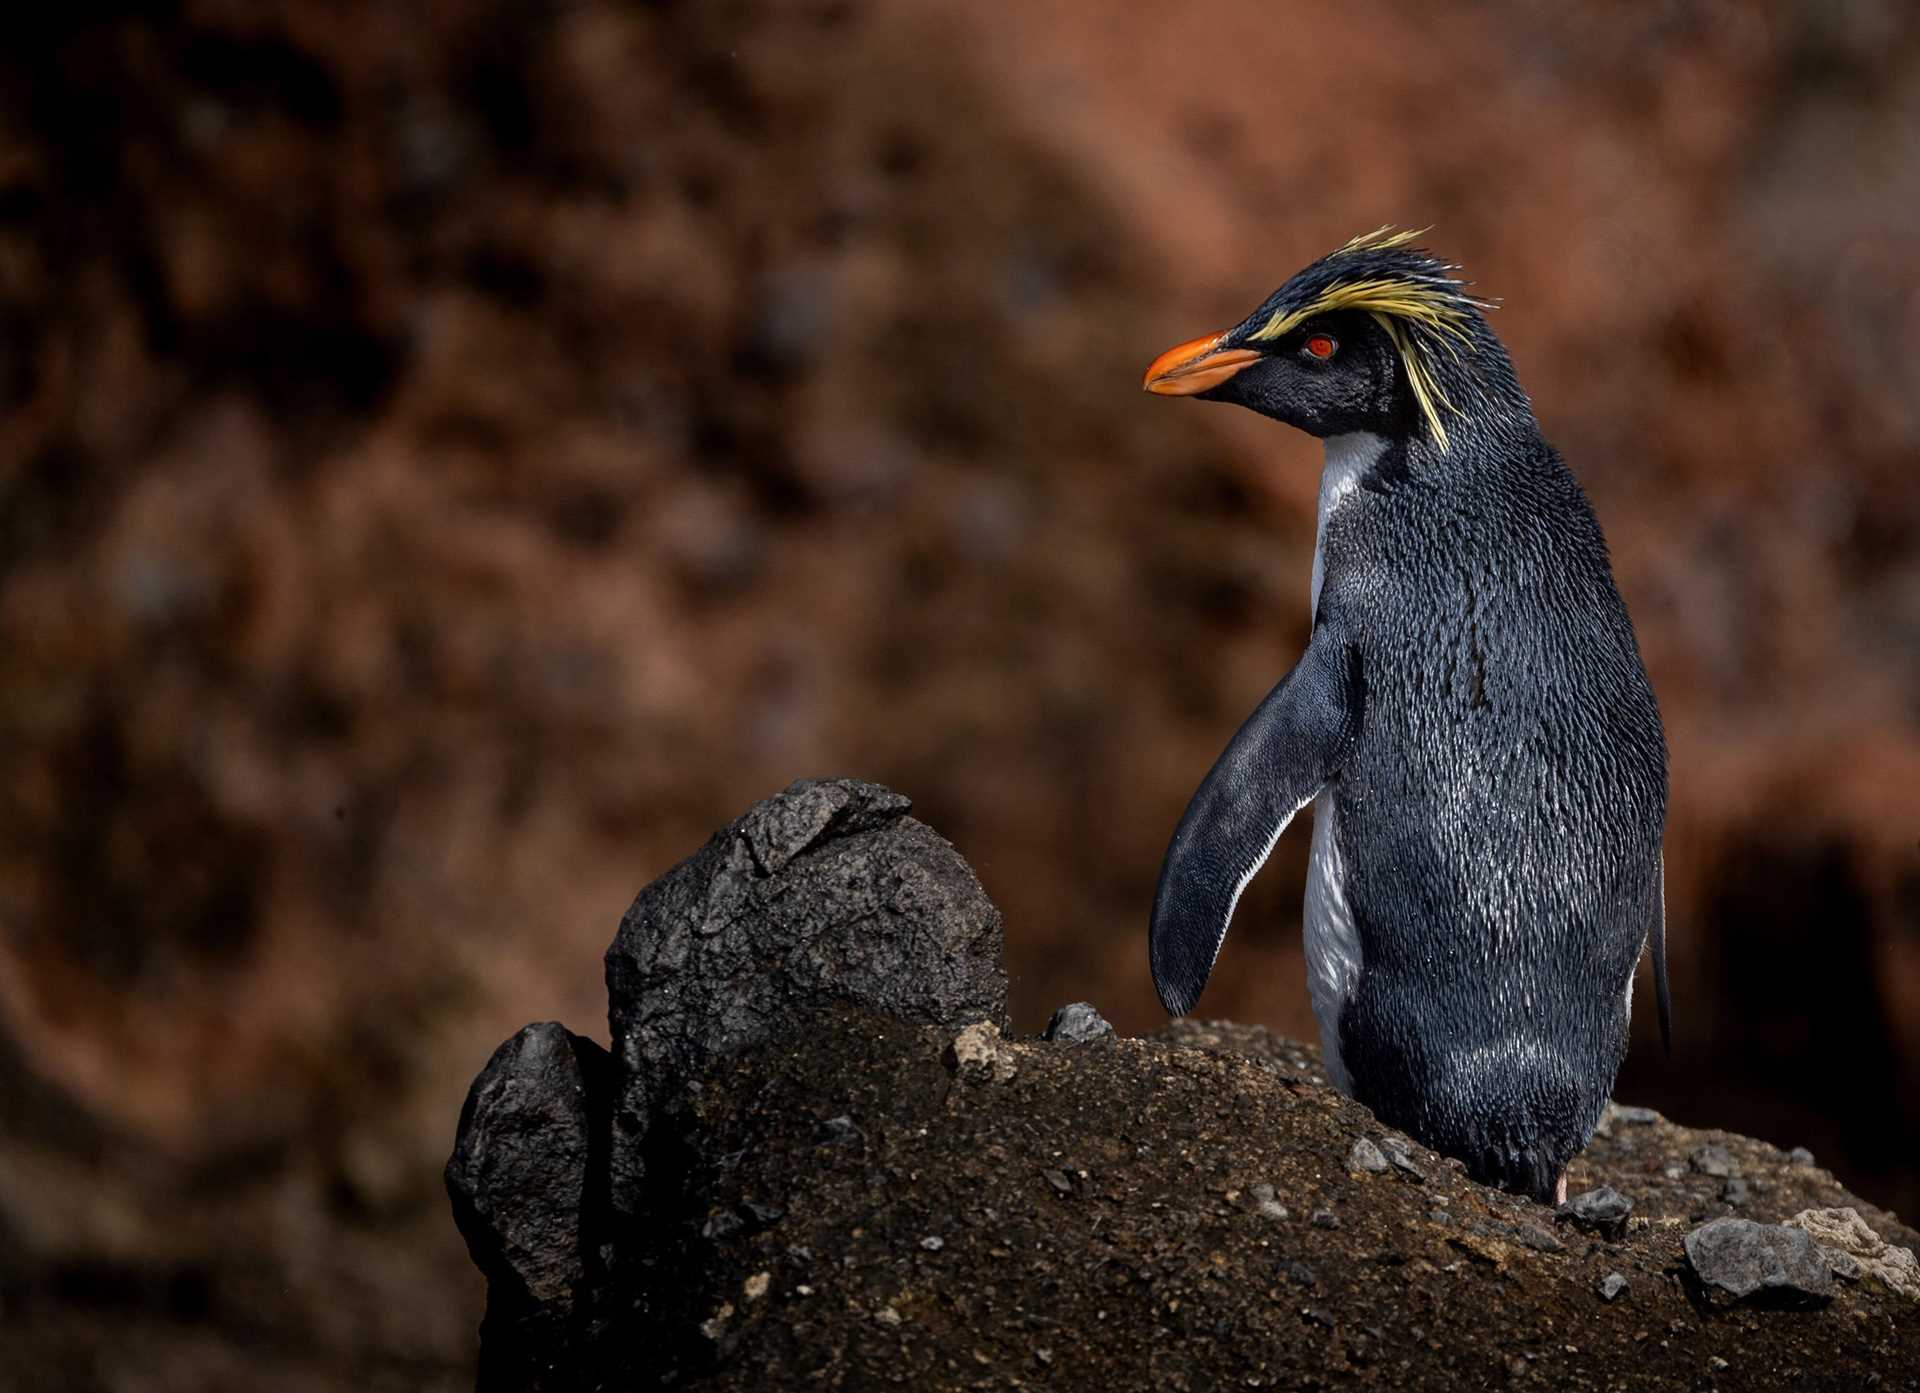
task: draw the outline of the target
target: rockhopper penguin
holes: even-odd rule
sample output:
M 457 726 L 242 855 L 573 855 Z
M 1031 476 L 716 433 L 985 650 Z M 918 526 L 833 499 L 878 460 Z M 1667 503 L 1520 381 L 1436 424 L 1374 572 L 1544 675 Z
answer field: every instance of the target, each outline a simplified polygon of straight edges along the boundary
M 1589 500 L 1541 432 L 1504 349 L 1453 267 L 1411 244 L 1417 234 L 1383 229 L 1357 238 L 1296 274 L 1236 328 L 1168 350 L 1146 372 L 1147 391 L 1238 403 L 1324 440 L 1307 651 L 1235 734 L 1177 825 L 1160 874 L 1149 934 L 1151 973 L 1170 1014 L 1188 1012 L 1206 983 L 1239 895 L 1300 809 L 1315 807 L 1304 933 L 1312 999 L 1331 1080 L 1388 1124 L 1465 1163 L 1474 1177 L 1542 1199 L 1564 1198 L 1564 1165 L 1590 1141 L 1626 1050 L 1633 975 L 1650 941 L 1663 1042 L 1670 1036 L 1661 860 L 1668 776 L 1661 720 Z

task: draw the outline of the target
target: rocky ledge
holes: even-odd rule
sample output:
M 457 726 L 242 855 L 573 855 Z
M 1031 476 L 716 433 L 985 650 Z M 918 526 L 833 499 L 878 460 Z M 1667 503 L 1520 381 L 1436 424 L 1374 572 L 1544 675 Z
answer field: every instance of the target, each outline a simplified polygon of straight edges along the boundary
M 531 1025 L 501 1046 L 472 1087 L 447 1175 L 456 1218 L 489 1285 L 479 1385 L 483 1390 L 677 1387 L 1184 1388 L 1898 1388 L 1920 1364 L 1920 1234 L 1849 1194 L 1809 1156 L 1616 1105 L 1571 1173 L 1572 1201 L 1558 1212 L 1484 1187 L 1327 1087 L 1315 1050 L 1251 1027 L 1184 1021 L 1149 1039 L 1116 1038 L 1084 1003 L 1062 1012 L 1043 1040 L 1008 1039 L 998 915 L 953 847 L 908 815 L 908 801 L 872 784 L 802 782 L 756 807 L 638 897 L 607 956 L 613 1053 L 554 1024 Z

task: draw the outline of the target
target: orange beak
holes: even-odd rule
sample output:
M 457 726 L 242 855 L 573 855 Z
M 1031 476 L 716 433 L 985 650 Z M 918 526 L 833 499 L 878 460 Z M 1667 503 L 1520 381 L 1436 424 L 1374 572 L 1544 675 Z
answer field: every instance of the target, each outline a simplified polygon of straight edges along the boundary
M 1168 350 L 1153 361 L 1146 372 L 1143 384 L 1146 391 L 1161 395 L 1194 395 L 1219 385 L 1261 356 L 1258 352 L 1244 348 L 1218 349 L 1222 335 L 1217 334 L 1186 342 Z

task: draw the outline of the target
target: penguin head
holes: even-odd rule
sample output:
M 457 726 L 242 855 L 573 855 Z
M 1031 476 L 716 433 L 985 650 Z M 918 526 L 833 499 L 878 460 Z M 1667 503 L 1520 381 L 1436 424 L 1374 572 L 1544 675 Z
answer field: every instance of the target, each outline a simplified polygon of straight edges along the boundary
M 1354 239 L 1298 272 L 1239 324 L 1222 333 L 1188 341 L 1159 356 L 1148 368 L 1143 385 L 1149 392 L 1237 403 L 1322 438 L 1361 430 L 1394 439 L 1424 437 L 1445 453 L 1448 418 L 1503 407 L 1530 412 L 1505 352 L 1480 313 L 1488 305 L 1470 296 L 1454 274 L 1459 268 L 1409 244 L 1419 234 L 1383 228 Z
M 1338 311 L 1311 317 L 1276 339 L 1256 343 L 1250 336 L 1272 317 L 1273 298 L 1262 309 L 1226 333 L 1181 344 L 1162 355 L 1148 370 L 1145 389 L 1158 395 L 1187 395 L 1241 405 L 1321 438 L 1359 430 L 1394 437 L 1413 429 L 1417 407 L 1397 363 L 1395 349 L 1385 329 L 1362 312 Z

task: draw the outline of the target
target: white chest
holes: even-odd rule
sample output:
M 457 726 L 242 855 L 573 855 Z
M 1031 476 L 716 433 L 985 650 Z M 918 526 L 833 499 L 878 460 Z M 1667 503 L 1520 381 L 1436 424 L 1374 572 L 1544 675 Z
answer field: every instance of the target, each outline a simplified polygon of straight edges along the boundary
M 1358 486 L 1361 479 L 1388 448 L 1385 438 L 1367 431 L 1327 437 L 1323 442 L 1325 458 L 1320 481 L 1310 595 L 1310 617 L 1317 615 L 1324 575 L 1324 550 L 1329 523 Z

